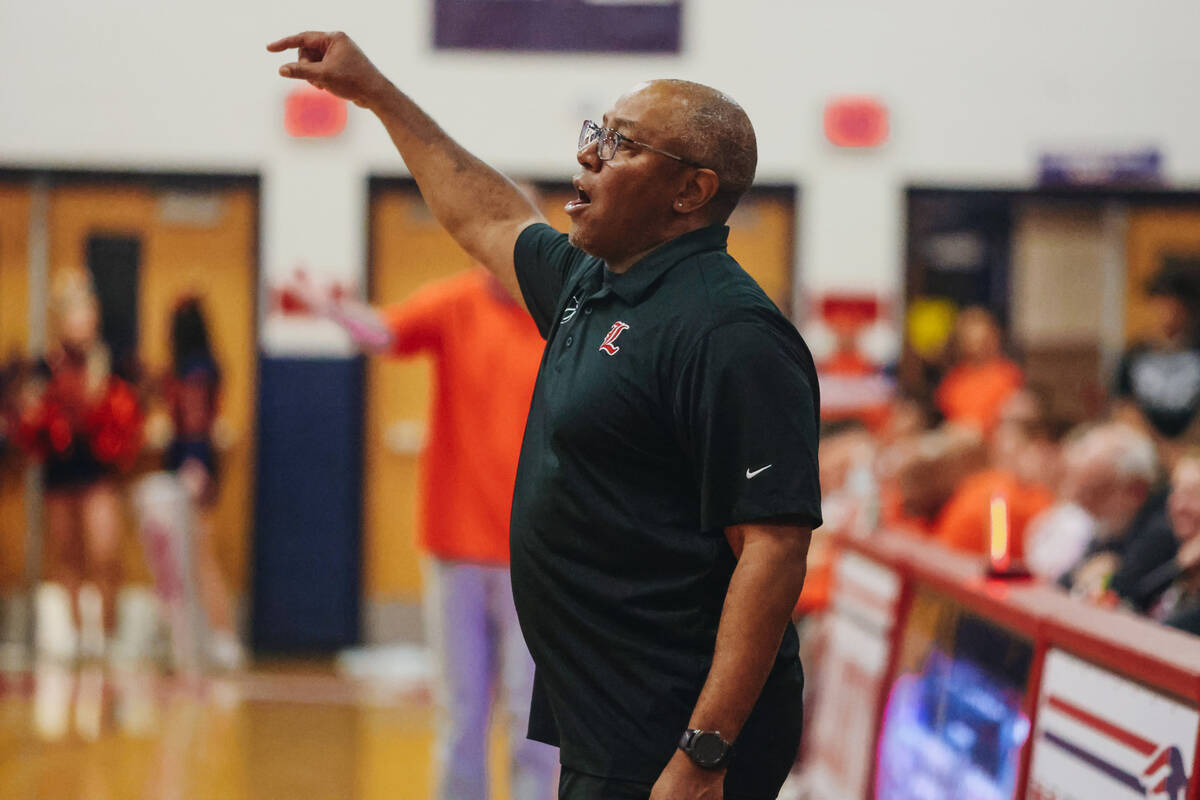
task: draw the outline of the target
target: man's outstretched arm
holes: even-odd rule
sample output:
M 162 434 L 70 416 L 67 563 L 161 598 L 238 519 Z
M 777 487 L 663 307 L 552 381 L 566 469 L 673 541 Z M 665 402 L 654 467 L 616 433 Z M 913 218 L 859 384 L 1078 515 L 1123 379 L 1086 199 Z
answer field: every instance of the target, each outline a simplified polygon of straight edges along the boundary
M 544 219 L 539 211 L 512 181 L 461 147 L 424 112 L 383 75 L 348 36 L 340 32 L 305 32 L 281 39 L 266 46 L 271 53 L 298 49 L 298 60 L 279 67 L 281 76 L 301 79 L 372 111 L 383 123 L 436 219 L 471 256 L 491 270 L 515 299 L 523 302 L 514 271 L 513 252 L 517 237 L 526 226 Z

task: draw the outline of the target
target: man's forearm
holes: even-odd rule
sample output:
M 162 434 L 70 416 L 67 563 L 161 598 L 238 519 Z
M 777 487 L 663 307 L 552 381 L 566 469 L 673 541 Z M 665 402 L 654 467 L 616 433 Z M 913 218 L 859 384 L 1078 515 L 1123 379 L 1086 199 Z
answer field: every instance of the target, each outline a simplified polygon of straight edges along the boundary
M 406 95 L 387 81 L 374 94 L 369 107 L 381 121 L 417 183 L 426 202 L 435 218 L 472 257 L 488 266 L 519 300 L 520 295 L 512 270 L 512 246 L 521 229 L 542 217 L 541 213 L 511 180 L 463 148 Z
M 691 728 L 720 731 L 725 740 L 734 741 L 754 706 L 775 660 L 780 643 L 804 583 L 809 533 L 804 527 L 771 525 L 769 535 L 762 535 L 764 526 L 740 526 L 747 536 L 727 592 L 718 632 L 712 665 L 689 722 Z

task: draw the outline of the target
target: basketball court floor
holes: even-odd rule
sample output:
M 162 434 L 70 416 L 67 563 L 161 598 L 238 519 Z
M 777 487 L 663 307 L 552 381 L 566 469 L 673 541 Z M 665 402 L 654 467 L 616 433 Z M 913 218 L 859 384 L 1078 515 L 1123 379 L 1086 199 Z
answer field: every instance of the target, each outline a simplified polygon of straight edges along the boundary
M 196 797 L 218 800 L 376 800 L 424 800 L 431 797 L 433 774 L 433 710 L 426 687 L 350 679 L 339 674 L 331 664 L 291 662 L 261 666 L 235 676 L 187 681 L 164 676 L 151 668 L 100 664 L 71 668 L 45 664 L 20 672 L 0 673 L 0 798 L 7 800 L 183 800 Z M 494 800 L 508 800 L 506 765 L 501 757 L 503 734 L 497 724 L 492 738 L 491 779 Z

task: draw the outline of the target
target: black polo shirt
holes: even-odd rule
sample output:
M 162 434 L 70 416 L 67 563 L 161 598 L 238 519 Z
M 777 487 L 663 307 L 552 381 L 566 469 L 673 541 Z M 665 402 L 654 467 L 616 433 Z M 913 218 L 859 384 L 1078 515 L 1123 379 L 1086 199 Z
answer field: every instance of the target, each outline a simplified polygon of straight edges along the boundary
M 726 251 L 727 227 L 711 226 L 667 242 L 620 275 L 568 243 L 566 235 L 540 223 L 523 231 L 515 245 L 515 266 L 524 299 L 546 343 L 520 456 L 511 520 L 512 583 L 520 621 L 537 669 L 529 736 L 559 746 L 563 765 L 593 775 L 652 782 L 669 760 L 692 712 L 711 663 L 722 606 L 735 562 L 723 530 L 733 524 L 786 516 L 815 527 L 821 522 L 817 462 L 818 396 L 812 357 L 795 328 Z M 791 764 L 799 734 L 801 676 L 795 632 L 788 626 L 767 686 L 739 739 L 726 784 L 728 793 L 752 796 Z

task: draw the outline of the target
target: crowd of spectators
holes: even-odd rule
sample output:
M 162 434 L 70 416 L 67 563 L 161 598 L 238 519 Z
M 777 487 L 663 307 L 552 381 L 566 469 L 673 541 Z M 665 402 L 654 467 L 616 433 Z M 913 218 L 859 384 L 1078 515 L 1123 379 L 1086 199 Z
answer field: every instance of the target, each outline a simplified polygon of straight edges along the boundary
M 935 379 L 916 386 L 899 385 L 888 416 L 830 420 L 823 429 L 821 465 L 827 528 L 863 537 L 877 530 L 900 530 L 982 558 L 988 554 L 993 500 L 1001 498 L 1007 510 L 1011 554 L 1036 576 L 1092 603 L 1129 609 L 1171 626 L 1200 635 L 1200 321 L 1200 290 L 1195 276 L 1165 270 L 1147 285 L 1154 323 L 1145 336 L 1129 346 L 1111 378 L 1105 412 L 1080 420 L 1051 408 L 1048 393 L 1027 382 L 1020 360 L 1007 355 L 1000 326 L 985 308 L 967 308 L 958 315 L 941 363 L 913 371 Z M 817 563 L 805 604 L 819 607 L 826 591 L 824 570 Z

